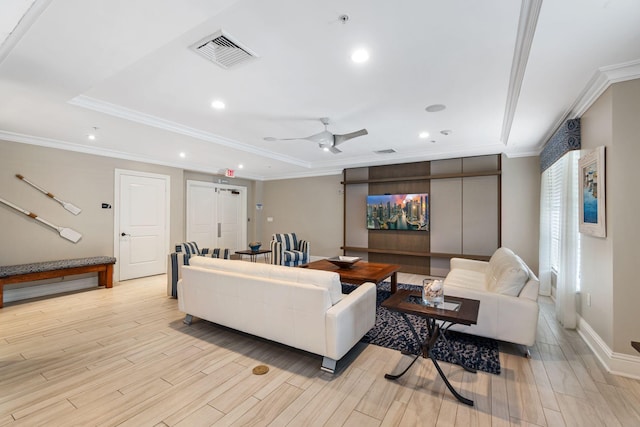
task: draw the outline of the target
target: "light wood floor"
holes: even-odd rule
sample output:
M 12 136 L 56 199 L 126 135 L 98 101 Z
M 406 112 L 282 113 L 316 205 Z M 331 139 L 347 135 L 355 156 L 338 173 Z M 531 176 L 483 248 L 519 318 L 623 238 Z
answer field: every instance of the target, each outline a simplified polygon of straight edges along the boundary
M 177 301 L 166 297 L 164 275 L 115 284 L 113 289 L 99 289 L 11 304 L 0 310 L 0 425 L 58 425 L 205 426 L 214 425 L 367 426 L 424 425 L 453 426 L 640 426 L 640 382 L 607 374 L 575 332 L 562 330 L 554 321 L 550 301 L 542 301 L 537 343 L 529 360 L 519 355 L 515 346 L 501 345 L 501 376 L 483 373 L 469 374 L 457 366 L 441 363 L 455 387 L 477 402 L 475 408 L 459 404 L 446 389 L 429 360 L 419 360 L 403 378 L 393 383 L 382 376 L 407 361 L 396 351 L 361 343 L 340 362 L 337 376 L 320 372 L 320 357 L 230 331 L 204 321 L 196 321 L 190 328 L 182 323 L 183 315 L 177 309 Z M 253 375 L 251 369 L 258 364 L 267 364 L 271 370 L 264 376 Z M 421 277 L 402 274 L 399 281 L 421 283 Z

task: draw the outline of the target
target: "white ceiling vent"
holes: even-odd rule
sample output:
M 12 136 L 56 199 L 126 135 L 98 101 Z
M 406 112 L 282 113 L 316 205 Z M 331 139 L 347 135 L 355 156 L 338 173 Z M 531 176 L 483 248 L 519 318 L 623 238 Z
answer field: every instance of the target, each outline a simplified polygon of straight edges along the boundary
M 374 151 L 374 153 L 379 154 L 391 154 L 397 152 L 393 149 L 383 149 L 385 150 L 380 150 Z
M 239 64 L 247 60 L 259 57 L 248 48 L 244 46 L 227 33 L 221 30 L 205 38 L 199 42 L 191 46 L 192 49 L 210 61 L 226 69 Z

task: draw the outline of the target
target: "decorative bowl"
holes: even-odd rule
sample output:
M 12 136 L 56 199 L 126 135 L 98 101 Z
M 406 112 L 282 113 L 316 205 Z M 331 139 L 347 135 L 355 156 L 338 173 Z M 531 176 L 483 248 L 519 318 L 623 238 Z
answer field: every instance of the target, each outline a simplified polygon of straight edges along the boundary
M 250 242 L 248 245 L 251 251 L 255 251 L 254 252 L 259 250 L 261 246 L 261 242 Z
M 362 260 L 358 257 L 342 256 L 338 256 L 330 258 L 326 260 L 337 266 L 341 268 L 350 268 L 354 265 L 359 261 Z

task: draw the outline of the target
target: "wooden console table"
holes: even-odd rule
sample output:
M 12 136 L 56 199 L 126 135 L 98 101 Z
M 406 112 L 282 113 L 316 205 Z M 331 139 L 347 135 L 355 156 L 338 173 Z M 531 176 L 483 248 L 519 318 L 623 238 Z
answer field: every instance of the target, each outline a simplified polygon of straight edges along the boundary
M 98 272 L 98 280 L 99 286 L 104 286 L 110 289 L 113 285 L 113 266 L 117 259 L 113 257 L 101 256 L 103 257 L 95 257 L 65 260 L 33 263 L 0 267 L 0 308 L 3 308 L 3 287 L 7 284 L 21 283 L 46 279 L 94 272 Z

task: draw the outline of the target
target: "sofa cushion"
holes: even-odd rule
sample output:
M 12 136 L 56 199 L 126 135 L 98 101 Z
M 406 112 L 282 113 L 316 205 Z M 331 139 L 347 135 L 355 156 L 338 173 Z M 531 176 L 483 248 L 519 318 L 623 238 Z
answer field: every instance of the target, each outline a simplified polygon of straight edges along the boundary
M 284 250 L 283 253 L 283 263 L 296 265 L 307 262 L 306 255 L 304 252 L 295 250 Z
M 190 259 L 190 265 L 199 267 L 249 275 L 254 275 L 271 279 L 312 285 L 325 288 L 329 292 L 331 303 L 335 304 L 341 300 L 343 296 L 341 292 L 341 285 L 339 274 L 331 272 L 301 268 L 292 268 L 283 266 L 260 263 L 255 263 L 238 260 L 229 260 L 200 257 Z
M 445 278 L 444 285 L 445 295 L 448 294 L 447 290 L 450 285 L 455 287 L 471 289 L 481 291 L 486 291 L 485 276 L 484 274 L 476 271 L 461 269 L 452 269 Z
M 490 291 L 501 294 L 513 296 L 518 296 L 520 292 L 529 278 L 529 270 L 522 260 L 509 249 L 505 248 L 500 248 L 492 255 L 487 268 L 485 280 L 487 289 Z

